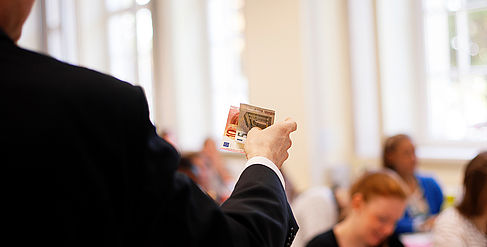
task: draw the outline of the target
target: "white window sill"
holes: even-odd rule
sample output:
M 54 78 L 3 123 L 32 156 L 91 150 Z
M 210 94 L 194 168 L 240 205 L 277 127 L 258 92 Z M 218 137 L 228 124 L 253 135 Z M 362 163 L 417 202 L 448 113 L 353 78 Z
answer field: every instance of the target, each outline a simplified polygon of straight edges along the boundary
M 438 145 L 432 146 L 422 145 L 418 145 L 417 150 L 417 154 L 418 158 L 423 159 L 446 160 L 450 160 L 467 161 L 473 159 L 476 155 L 482 151 L 487 151 L 487 144 L 482 147 L 470 147 L 448 146 L 444 146 Z

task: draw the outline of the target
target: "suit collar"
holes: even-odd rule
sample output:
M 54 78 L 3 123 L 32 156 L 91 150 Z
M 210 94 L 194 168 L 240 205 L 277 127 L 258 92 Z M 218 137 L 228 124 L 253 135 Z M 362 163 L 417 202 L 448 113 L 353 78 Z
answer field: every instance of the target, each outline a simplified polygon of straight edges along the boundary
M 0 40 L 2 41 L 7 40 L 13 43 L 12 39 L 1 29 L 0 30 Z

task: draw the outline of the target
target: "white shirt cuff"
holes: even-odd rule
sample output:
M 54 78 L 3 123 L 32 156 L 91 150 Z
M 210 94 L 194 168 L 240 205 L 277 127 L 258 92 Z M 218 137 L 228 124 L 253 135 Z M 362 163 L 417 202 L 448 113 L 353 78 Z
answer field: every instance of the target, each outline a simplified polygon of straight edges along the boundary
M 263 165 L 268 167 L 276 173 L 276 174 L 279 178 L 284 189 L 285 189 L 285 182 L 282 174 L 278 168 L 273 162 L 266 158 L 264 157 L 259 156 L 251 158 L 247 162 L 245 168 L 249 167 L 249 166 L 258 164 L 259 165 Z

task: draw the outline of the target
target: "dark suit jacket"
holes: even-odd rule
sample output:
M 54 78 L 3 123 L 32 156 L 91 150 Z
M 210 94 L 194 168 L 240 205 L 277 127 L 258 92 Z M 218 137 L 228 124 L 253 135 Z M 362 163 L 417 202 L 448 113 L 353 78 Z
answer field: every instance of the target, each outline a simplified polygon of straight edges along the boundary
M 175 172 L 180 157 L 172 146 L 158 137 L 149 119 L 148 107 L 142 89 L 111 77 L 88 69 L 69 65 L 49 57 L 19 48 L 0 30 L 0 63 L 2 115 L 2 143 L 8 145 L 6 150 L 7 164 L 2 166 L 5 185 L 2 200 L 5 208 L 2 219 L 3 225 L 9 228 L 3 232 L 18 245 L 29 243 L 70 246 L 279 246 L 289 245 L 298 229 L 279 179 L 271 169 L 261 165 L 250 166 L 242 174 L 230 198 L 220 208 L 187 177 Z

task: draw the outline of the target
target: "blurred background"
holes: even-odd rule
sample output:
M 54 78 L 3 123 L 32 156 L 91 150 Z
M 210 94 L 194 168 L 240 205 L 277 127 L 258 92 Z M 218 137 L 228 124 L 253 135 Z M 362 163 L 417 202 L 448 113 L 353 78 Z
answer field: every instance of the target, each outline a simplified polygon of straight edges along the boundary
M 143 87 L 148 98 L 153 124 L 183 153 L 200 151 L 206 139 L 211 138 L 219 147 L 230 106 L 248 103 L 275 110 L 278 121 L 290 116 L 298 122 L 298 131 L 292 135 L 293 144 L 283 172 L 297 193 L 316 185 L 345 186 L 361 171 L 380 167 L 382 145 L 386 137 L 401 133 L 409 134 L 415 142 L 419 169 L 436 177 L 447 195 L 453 195 L 460 189 L 464 165 L 480 151 L 487 149 L 487 0 L 142 0 L 37 0 L 19 42 L 20 46 L 51 55 L 66 62 L 91 68 Z M 229 172 L 236 178 L 243 168 L 245 157 L 239 154 L 218 151 Z

